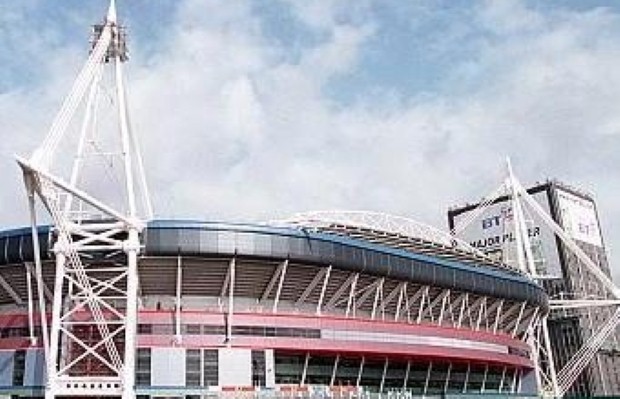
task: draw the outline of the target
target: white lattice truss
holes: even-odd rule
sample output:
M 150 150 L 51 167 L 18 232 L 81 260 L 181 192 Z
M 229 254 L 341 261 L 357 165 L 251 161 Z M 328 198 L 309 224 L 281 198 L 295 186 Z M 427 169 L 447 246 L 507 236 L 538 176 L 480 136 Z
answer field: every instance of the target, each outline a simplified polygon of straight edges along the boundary
M 412 219 L 378 212 L 360 211 L 315 211 L 296 214 L 290 218 L 270 223 L 298 226 L 303 228 L 350 236 L 368 241 L 404 249 L 411 249 L 416 244 L 422 244 L 427 246 L 427 250 L 438 256 L 466 261 L 481 262 L 499 267 L 505 267 L 506 265 L 496 261 L 464 241 L 449 233 Z M 415 248 L 419 251 L 424 249 Z
M 556 236 L 577 258 L 581 264 L 607 292 L 608 296 L 604 298 L 586 298 L 554 299 L 550 300 L 551 309 L 577 309 L 601 306 L 617 307 L 610 318 L 593 334 L 584 342 L 582 346 L 560 370 L 556 371 L 547 324 L 547 317 L 541 318 L 536 332 L 531 338 L 531 342 L 538 366 L 537 373 L 541 394 L 551 397 L 562 397 L 566 395 L 580 375 L 595 357 L 598 351 L 616 328 L 620 321 L 620 290 L 613 282 L 560 225 L 554 221 L 528 192 L 516 178 L 508 161 L 508 176 L 503 184 L 481 202 L 459 226 L 455 226 L 452 234 L 460 234 L 472 221 L 477 220 L 494 201 L 505 195 L 511 199 L 514 220 L 515 242 L 518 268 L 535 281 L 540 282 L 549 276 L 539 275 L 536 269 L 525 216 L 525 208 L 535 213 Z
M 59 396 L 121 396 L 128 399 L 135 397 L 134 384 L 135 347 L 137 312 L 137 256 L 140 251 L 140 236 L 145 224 L 139 218 L 134 174 L 138 176 L 144 211 L 150 217 L 151 209 L 141 160 L 135 137 L 129 128 L 122 65 L 126 58 L 124 32 L 117 23 L 115 4 L 112 0 L 105 22 L 95 27 L 92 51 L 42 144 L 29 159 L 17 159 L 23 171 L 29 201 L 40 315 L 46 359 L 46 398 L 50 399 Z M 118 211 L 78 188 L 86 138 L 95 123 L 103 72 L 106 67 L 112 68 L 115 78 L 116 103 L 121 146 L 119 153 L 123 160 L 125 211 Z M 36 203 L 38 197 L 52 219 L 56 269 L 51 314 L 51 326 L 48 326 L 37 226 Z M 70 177 L 67 181 L 55 173 L 55 158 L 67 159 L 68 155 L 65 146 L 70 124 L 83 103 L 85 114 L 82 119 L 78 147 Z M 90 339 L 83 338 L 88 331 L 91 335 Z M 83 219 L 85 210 L 90 218 Z

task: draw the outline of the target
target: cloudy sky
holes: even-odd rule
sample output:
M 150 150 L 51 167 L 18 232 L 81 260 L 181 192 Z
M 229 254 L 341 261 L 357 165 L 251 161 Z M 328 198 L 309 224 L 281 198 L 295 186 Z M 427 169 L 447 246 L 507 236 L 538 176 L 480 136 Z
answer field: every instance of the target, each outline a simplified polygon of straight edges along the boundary
M 299 1 L 119 0 L 119 12 L 130 33 L 131 62 L 126 65 L 133 123 L 142 143 L 156 214 L 160 217 L 185 217 L 222 220 L 268 220 L 310 209 L 358 209 L 384 211 L 444 227 L 447 207 L 478 199 L 496 189 L 504 175 L 504 157 L 511 156 L 517 174 L 526 185 L 553 177 L 595 193 L 606 239 L 613 254 L 620 249 L 620 181 L 620 8 L 615 1 L 461 1 L 341 0 Z M 21 178 L 12 154 L 28 154 L 41 141 L 88 52 L 89 26 L 104 16 L 105 0 L 0 0 L 0 185 L 1 226 L 23 225 L 27 221 Z

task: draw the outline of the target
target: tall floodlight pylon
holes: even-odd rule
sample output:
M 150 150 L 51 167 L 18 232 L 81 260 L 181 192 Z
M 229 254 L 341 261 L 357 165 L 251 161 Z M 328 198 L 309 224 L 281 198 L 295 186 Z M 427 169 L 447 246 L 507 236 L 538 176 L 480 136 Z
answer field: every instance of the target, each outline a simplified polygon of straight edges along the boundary
M 513 172 L 511 161 L 507 158 L 507 176 L 505 184 L 511 198 L 511 204 L 516 251 L 517 265 L 520 270 L 535 280 L 540 279 L 536 267 L 522 203 L 522 193 L 519 189 L 519 184 Z M 536 366 L 536 375 L 538 386 L 542 388 L 542 395 L 548 397 L 556 397 L 560 392 L 550 338 L 548 323 L 548 314 L 541 316 L 538 323 L 531 326 L 528 338 L 529 342 L 533 349 L 532 353 Z
M 135 363 L 137 319 L 137 293 L 138 289 L 137 258 L 141 250 L 141 237 L 146 221 L 153 216 L 141 157 L 136 138 L 130 128 L 122 65 L 128 60 L 125 29 L 118 24 L 115 4 L 112 0 L 104 21 L 94 26 L 91 53 L 63 104 L 43 142 L 29 159 L 17 158 L 24 175 L 30 212 L 41 325 L 46 359 L 46 378 L 45 397 L 49 399 L 60 396 L 121 396 L 126 399 L 135 398 Z M 52 225 L 55 277 L 50 319 L 43 293 L 43 268 L 53 266 L 42 264 L 37 231 L 37 201 L 46 209 Z M 120 172 L 108 186 L 101 177 L 92 171 L 86 172 L 89 148 L 101 149 L 95 144 L 103 137 L 117 141 L 115 150 L 99 151 L 97 155 L 108 165 L 120 167 Z M 94 195 L 92 186 L 103 191 L 121 193 L 116 202 Z M 102 103 L 112 105 L 113 117 L 101 118 Z M 78 114 L 82 115 L 78 129 L 70 129 Z M 61 168 L 67 159 L 74 159 L 70 168 Z M 104 130 L 96 127 L 107 120 L 108 124 Z M 106 73 L 113 77 L 106 81 Z
M 581 298 L 565 300 L 550 300 L 550 306 L 552 310 L 566 309 L 575 309 L 602 306 L 616 307 L 609 318 L 586 340 L 575 354 L 557 372 L 552 352 L 546 315 L 534 328 L 532 338 L 534 345 L 534 353 L 545 358 L 537 360 L 539 381 L 545 395 L 552 397 L 564 397 L 577 379 L 594 358 L 607 339 L 616 329 L 620 321 L 620 289 L 581 248 L 567 232 L 541 207 L 516 178 L 508 160 L 508 176 L 506 185 L 510 192 L 514 217 L 516 242 L 520 268 L 533 279 L 540 282 L 547 277 L 539 274 L 534 265 L 534 259 L 528 231 L 524 221 L 523 206 L 528 206 L 569 250 L 576 256 L 593 279 L 606 289 L 608 298 L 602 300 L 598 299 Z
M 559 368 L 554 358 L 548 325 L 549 314 L 538 314 L 528 328 L 527 335 L 531 348 L 532 361 L 536 364 L 536 376 L 541 396 L 547 397 L 560 398 L 567 394 L 579 377 L 595 358 L 597 353 L 620 324 L 620 290 L 607 274 L 584 251 L 570 234 L 548 214 L 532 195 L 527 191 L 516 177 L 508 159 L 507 164 L 507 177 L 493 193 L 483 199 L 467 218 L 452 229 L 452 235 L 459 236 L 473 222 L 481 217 L 486 210 L 505 196 L 510 200 L 511 217 L 514 236 L 514 243 L 510 240 L 506 240 L 504 246 L 514 245 L 516 258 L 514 266 L 531 279 L 542 285 L 543 281 L 557 277 L 550 275 L 546 275 L 544 270 L 537 270 L 529 230 L 526 223 L 525 210 L 539 219 L 542 226 L 548 228 L 554 235 L 578 260 L 593 281 L 604 287 L 607 295 L 603 298 L 582 297 L 569 292 L 566 299 L 549 299 L 550 311 L 587 309 L 593 307 L 608 307 L 612 308 L 606 321 L 597 327 L 576 352 Z M 508 247 L 501 252 L 505 253 Z

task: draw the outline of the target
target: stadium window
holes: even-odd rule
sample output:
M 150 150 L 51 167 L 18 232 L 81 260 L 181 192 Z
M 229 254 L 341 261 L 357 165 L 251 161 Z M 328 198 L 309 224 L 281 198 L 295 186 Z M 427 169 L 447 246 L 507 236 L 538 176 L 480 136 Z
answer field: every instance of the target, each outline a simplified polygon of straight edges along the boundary
M 151 348 L 137 348 L 136 365 L 136 385 L 141 386 L 147 386 L 151 385 Z
M 14 352 L 13 361 L 13 386 L 23 386 L 24 382 L 25 367 L 26 353 L 24 350 L 18 350 Z
M 407 389 L 414 394 L 422 394 L 424 390 L 428 369 L 428 362 L 418 362 L 412 361 L 410 365 L 410 369 L 409 376 L 407 383 Z
M 461 393 L 463 389 L 465 382 L 467 371 L 467 364 L 461 363 L 453 363 L 451 368 L 450 377 L 448 382 L 447 391 L 449 393 Z
M 187 349 L 186 352 L 186 366 L 185 385 L 191 387 L 196 387 L 201 386 L 201 350 L 191 350 Z
M 364 387 L 367 391 L 372 392 L 378 392 L 381 384 L 385 363 L 385 359 L 366 359 L 363 366 L 362 375 L 360 381 L 360 386 Z
M 197 324 L 186 324 L 188 325 L 183 325 L 182 330 L 183 334 L 190 335 L 200 335 L 201 333 L 201 325 Z
M 203 350 L 203 374 L 204 386 L 216 386 L 219 384 L 218 369 L 218 350 Z
M 335 356 L 326 356 L 318 355 L 316 356 L 311 356 L 309 360 L 306 378 L 306 382 L 309 384 L 324 385 L 329 385 L 331 381 L 331 378 L 336 358 Z
M 427 391 L 428 394 L 439 394 L 444 392 L 446 386 L 446 382 L 448 377 L 449 367 L 449 363 L 437 363 L 433 362 L 432 368 L 428 384 Z
M 138 334 L 148 335 L 152 334 L 152 325 L 148 324 L 139 324 L 138 327 Z
M 171 335 L 174 333 L 174 329 L 172 324 L 153 324 L 152 327 L 152 334 L 157 335 Z
M 284 354 L 276 350 L 275 355 L 275 379 L 277 384 L 300 384 L 305 360 L 305 355 L 299 354 Z
M 397 390 L 402 389 L 404 384 L 404 380 L 406 376 L 407 364 L 406 362 L 400 362 L 395 360 L 393 361 L 389 361 L 385 377 L 384 386 L 384 390 Z
M 261 387 L 265 386 L 266 380 L 266 367 L 265 354 L 264 350 L 254 350 L 251 352 L 252 372 L 252 376 L 253 386 L 257 387 Z
M 221 335 L 225 334 L 225 330 L 224 326 L 208 325 L 203 325 L 202 328 L 202 334 L 207 335 Z
M 334 382 L 335 386 L 345 387 L 355 386 L 357 382 L 357 378 L 361 362 L 361 358 L 355 358 L 341 357 L 339 360 Z

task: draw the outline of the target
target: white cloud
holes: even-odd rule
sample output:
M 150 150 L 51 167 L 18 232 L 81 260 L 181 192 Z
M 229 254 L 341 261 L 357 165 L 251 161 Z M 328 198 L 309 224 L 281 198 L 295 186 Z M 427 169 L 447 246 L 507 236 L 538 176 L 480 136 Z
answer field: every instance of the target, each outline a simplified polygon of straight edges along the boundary
M 342 21 L 340 2 L 293 2 L 295 15 L 322 39 L 293 62 L 282 55 L 286 50 L 264 37 L 260 22 L 247 3 L 187 0 L 179 4 L 174 26 L 150 59 L 131 59 L 129 81 L 134 124 L 141 137 L 158 215 L 214 219 L 270 219 L 303 210 L 332 208 L 371 209 L 409 216 L 441 226 L 445 224 L 445 210 L 456 202 L 472 201 L 493 190 L 501 181 L 504 156 L 512 155 L 518 173 L 529 183 L 553 175 L 598 192 L 608 245 L 620 241 L 620 231 L 610 223 L 620 216 L 620 208 L 614 200 L 620 193 L 619 177 L 609 171 L 617 169 L 620 125 L 616 108 L 620 101 L 620 54 L 618 16 L 604 9 L 581 13 L 565 11 L 545 13 L 524 7 L 521 2 L 489 2 L 479 7 L 474 21 L 484 33 L 479 50 L 465 66 L 457 63 L 444 79 L 452 85 L 475 88 L 450 97 L 440 95 L 404 97 L 405 101 L 391 102 L 381 96 L 362 98 L 351 106 L 335 106 L 325 89 L 334 79 L 355 71 L 370 40 L 378 34 L 378 22 L 366 7 L 354 21 Z M 26 93 L 13 92 L 0 96 L 2 119 L 26 132 L 19 142 L 11 138 L 11 147 L 23 149 L 42 137 L 58 94 L 56 82 L 49 85 Z M 15 195 L 2 194 L 2 207 L 12 209 Z M 459 81 L 475 68 L 477 83 Z M 32 101 L 45 112 L 32 119 Z M 61 82 L 71 75 L 55 64 Z M 6 216 L 6 223 L 24 222 L 25 218 Z M 11 188 L 18 179 L 11 176 L 3 180 Z

